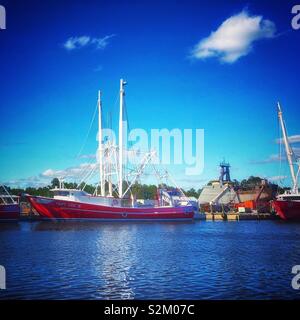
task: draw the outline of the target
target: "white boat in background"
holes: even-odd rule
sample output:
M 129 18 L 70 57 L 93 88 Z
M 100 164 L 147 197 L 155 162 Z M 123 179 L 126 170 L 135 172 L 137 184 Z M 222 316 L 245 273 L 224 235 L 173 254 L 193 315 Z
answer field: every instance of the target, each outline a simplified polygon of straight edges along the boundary
M 10 194 L 4 185 L 0 185 L 0 221 L 4 220 L 5 221 L 11 220 L 15 220 L 19 219 L 20 215 L 20 212 L 19 197 Z

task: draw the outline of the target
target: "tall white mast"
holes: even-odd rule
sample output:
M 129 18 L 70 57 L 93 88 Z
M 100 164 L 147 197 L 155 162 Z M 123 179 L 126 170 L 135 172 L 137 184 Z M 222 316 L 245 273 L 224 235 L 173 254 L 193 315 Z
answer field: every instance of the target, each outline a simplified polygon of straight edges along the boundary
M 124 150 L 123 143 L 123 108 L 124 90 L 124 86 L 126 83 L 122 78 L 120 81 L 120 106 L 119 125 L 119 188 L 118 186 L 119 193 L 119 197 L 121 198 L 123 194 L 123 148 Z
M 283 135 L 283 139 L 285 146 L 286 153 L 288 161 L 291 174 L 293 182 L 293 192 L 296 193 L 298 192 L 297 180 L 294 169 L 293 161 L 292 157 L 293 153 L 288 140 L 286 129 L 285 125 L 283 120 L 281 107 L 279 102 L 277 103 L 278 107 L 278 115 L 282 131 Z
M 108 192 L 109 196 L 112 196 L 112 154 L 111 141 L 108 141 L 109 146 L 108 151 Z M 109 129 L 113 130 L 112 129 L 112 125 L 111 112 L 108 117 L 109 119 Z
M 98 138 L 99 158 L 99 164 L 100 184 L 100 188 L 101 196 L 105 196 L 105 188 L 103 176 L 103 153 L 102 132 L 102 120 L 101 93 L 99 89 L 98 94 Z

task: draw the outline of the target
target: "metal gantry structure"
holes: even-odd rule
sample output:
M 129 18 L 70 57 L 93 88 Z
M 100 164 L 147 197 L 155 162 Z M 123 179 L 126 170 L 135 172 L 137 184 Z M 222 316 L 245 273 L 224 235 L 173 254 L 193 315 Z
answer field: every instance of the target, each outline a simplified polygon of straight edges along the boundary
M 230 174 L 230 164 L 224 161 L 222 162 L 221 162 L 219 166 L 220 166 L 220 175 L 219 180 L 221 185 L 222 185 L 224 181 L 229 182 L 231 181 Z
M 101 91 L 98 92 L 98 150 L 97 154 L 98 158 L 97 165 L 92 166 L 85 174 L 82 178 L 81 182 L 85 182 L 93 177 L 94 177 L 99 169 L 99 181 L 96 186 L 94 195 L 112 197 L 116 194 L 121 200 L 129 191 L 131 194 L 131 188 L 141 177 L 145 172 L 146 168 L 151 168 L 152 172 L 151 174 L 157 178 L 157 185 L 170 182 L 173 185 L 181 192 L 183 197 L 185 197 L 183 190 L 178 187 L 176 183 L 167 170 L 163 167 L 163 173 L 156 164 L 160 162 L 155 151 L 153 150 L 142 152 L 141 150 L 127 149 L 126 141 L 124 141 L 124 129 L 127 124 L 124 120 L 124 108 L 125 90 L 124 88 L 127 83 L 124 79 L 121 79 L 119 97 L 120 102 L 119 109 L 119 121 L 118 144 L 114 140 L 111 136 L 103 142 L 103 132 L 102 134 L 103 124 L 102 117 L 103 113 L 101 97 Z M 129 154 L 134 155 L 138 154 L 140 159 L 133 169 L 128 170 L 128 158 Z M 124 181 L 128 184 L 124 187 Z M 86 187 L 86 182 L 82 189 Z

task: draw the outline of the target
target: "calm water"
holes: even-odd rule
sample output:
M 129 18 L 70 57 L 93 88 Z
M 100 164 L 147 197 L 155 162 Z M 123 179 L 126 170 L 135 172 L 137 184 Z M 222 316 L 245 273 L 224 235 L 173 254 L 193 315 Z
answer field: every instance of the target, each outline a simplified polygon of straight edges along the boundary
M 300 223 L 286 223 L 279 221 L 245 221 L 241 222 L 138 223 L 58 222 L 25 222 L 13 224 L 0 224 L 0 265 L 5 266 L 7 274 L 7 290 L 0 290 L 0 299 L 10 298 L 27 299 L 214 299 L 269 299 L 280 298 L 289 299 L 300 298 L 300 292 L 291 288 L 292 266 L 300 263 Z

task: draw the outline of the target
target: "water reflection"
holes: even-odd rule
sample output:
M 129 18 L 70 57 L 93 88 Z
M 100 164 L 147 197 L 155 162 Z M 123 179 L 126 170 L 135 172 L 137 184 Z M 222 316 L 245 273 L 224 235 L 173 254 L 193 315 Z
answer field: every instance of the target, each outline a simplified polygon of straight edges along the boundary
M 131 270 L 137 262 L 136 253 L 136 247 L 131 245 L 134 243 L 137 231 L 134 225 L 122 225 L 112 227 L 106 225 L 102 230 L 102 232 L 98 234 L 97 240 L 98 255 L 94 257 L 95 259 L 94 263 L 96 272 L 99 279 L 101 279 L 104 283 L 102 287 L 97 290 L 100 295 L 115 299 L 133 299 L 135 295 L 131 284 L 134 278 L 131 274 Z
M 152 225 L 162 225 L 167 226 L 171 229 L 175 230 L 177 225 L 181 225 L 194 224 L 194 221 L 182 221 L 178 222 L 166 221 L 154 221 L 124 221 L 126 222 L 118 221 L 86 221 L 56 220 L 51 221 L 44 221 L 28 222 L 22 223 L 28 225 L 32 230 L 39 231 L 71 231 L 78 230 L 76 231 L 93 230 L 97 230 L 108 227 L 109 228 L 115 228 L 121 227 L 122 229 L 127 226 Z M 11 224 L 6 224 L 8 229 Z M 18 223 L 15 224 L 18 225 Z
M 299 293 L 291 288 L 291 267 L 300 262 L 300 224 L 285 224 L 274 221 L 248 221 L 233 223 L 194 222 L 132 222 L 128 223 L 110 222 L 41 221 L 32 223 L 24 222 L 17 224 L 0 224 L 0 264 L 5 266 L 8 271 L 7 285 L 8 289 L 0 292 L 0 299 L 10 298 L 27 299 L 228 299 L 300 298 Z
M 0 233 L 5 231 L 9 231 L 18 230 L 20 229 L 20 224 L 17 222 L 0 222 Z

